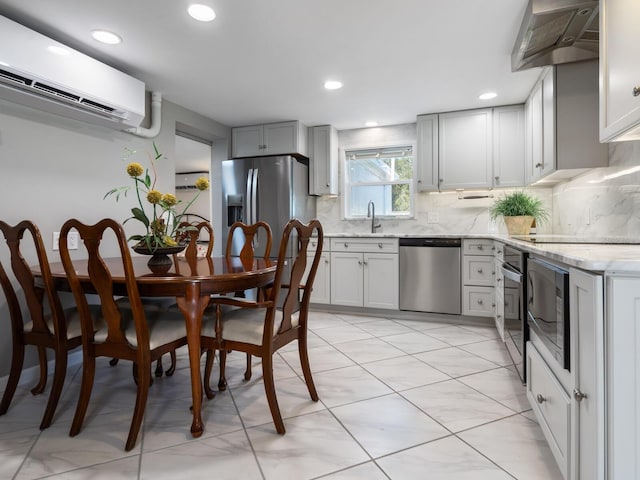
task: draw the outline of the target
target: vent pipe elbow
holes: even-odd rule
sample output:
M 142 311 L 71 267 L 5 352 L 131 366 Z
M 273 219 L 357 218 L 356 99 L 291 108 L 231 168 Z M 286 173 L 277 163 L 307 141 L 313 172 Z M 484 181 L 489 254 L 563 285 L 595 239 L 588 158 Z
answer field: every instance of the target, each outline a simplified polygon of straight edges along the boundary
M 149 128 L 137 127 L 130 128 L 124 131 L 134 135 L 145 138 L 154 138 L 160 133 L 161 125 L 161 116 L 162 94 L 159 92 L 152 92 L 151 105 L 151 123 Z

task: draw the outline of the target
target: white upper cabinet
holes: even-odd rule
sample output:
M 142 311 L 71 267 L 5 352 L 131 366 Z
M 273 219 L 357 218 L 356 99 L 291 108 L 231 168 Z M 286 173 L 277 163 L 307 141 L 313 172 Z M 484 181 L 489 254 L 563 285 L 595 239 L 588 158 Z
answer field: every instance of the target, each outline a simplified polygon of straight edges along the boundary
M 418 191 L 433 191 L 438 190 L 438 114 L 433 115 L 419 115 L 417 118 L 417 143 L 416 147 L 417 171 L 417 187 Z
M 526 134 L 525 174 L 527 185 L 543 178 L 545 182 L 551 183 L 571 178 L 591 168 L 608 166 L 608 147 L 598 142 L 598 60 L 580 62 L 568 63 L 545 68 L 540 79 L 529 96 L 526 106 Z
M 640 2 L 636 0 L 600 0 L 600 141 L 605 142 L 609 141 L 640 140 L 640 61 L 640 30 L 637 25 L 640 14 Z
M 339 162 L 338 149 L 338 137 L 336 129 L 330 125 L 324 125 L 309 128 L 309 145 L 311 166 L 310 171 L 310 194 L 315 195 L 337 195 L 339 191 L 338 180 L 338 166 Z
M 467 188 L 491 188 L 493 184 L 492 179 L 492 109 L 480 109 L 439 114 L 439 186 L 441 190 Z
M 518 187 L 524 185 L 524 105 L 519 105 L 493 108 L 493 183 L 495 187 Z
M 307 135 L 306 128 L 296 121 L 232 128 L 232 158 L 239 158 L 261 156 L 295 154 L 306 155 L 306 139 Z

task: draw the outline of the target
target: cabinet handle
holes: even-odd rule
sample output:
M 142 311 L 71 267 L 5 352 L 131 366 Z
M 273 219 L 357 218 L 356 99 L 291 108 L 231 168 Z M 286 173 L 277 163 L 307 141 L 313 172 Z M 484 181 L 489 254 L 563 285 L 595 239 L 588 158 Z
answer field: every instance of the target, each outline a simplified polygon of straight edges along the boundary
M 497 282 L 501 282 L 503 280 L 501 278 L 497 278 L 496 280 Z M 494 273 L 495 275 L 495 272 Z
M 477 273 L 481 274 L 483 273 L 483 269 L 482 268 L 478 268 L 480 269 L 477 269 Z
M 498 254 L 502 254 L 502 251 L 498 249 L 497 252 Z
M 542 167 L 542 163 L 537 163 L 536 165 L 535 163 L 535 168 L 537 168 Z
M 421 182 L 422 184 L 422 180 L 418 180 L 419 185 Z
M 368 262 L 364 261 L 363 263 L 366 267 L 368 264 Z
M 444 181 L 441 177 L 439 180 L 439 183 L 443 183 Z
M 632 91 L 633 96 L 636 97 L 640 95 L 640 84 L 639 86 L 635 86 Z
M 540 394 L 537 394 L 536 399 L 539 404 L 541 404 L 545 402 L 546 400 L 547 399 Z
M 325 264 L 329 264 L 329 260 L 327 259 L 325 259 Z
M 575 399 L 579 402 L 581 402 L 583 399 L 588 398 L 586 393 L 581 392 L 578 388 L 574 388 L 573 393 Z
M 504 304 L 505 308 L 508 307 L 509 307 L 509 303 L 505 301 Z
M 381 250 L 383 248 L 383 244 L 381 243 L 379 243 L 378 246 Z
M 359 266 L 360 265 L 363 265 L 363 262 L 362 261 L 358 261 Z
M 497 183 L 499 183 L 499 178 L 500 178 L 499 176 L 495 176 L 494 178 Z
M 327 183 L 326 186 L 328 188 L 331 186 Z
M 477 302 L 479 305 L 483 305 L 483 301 L 482 299 L 478 299 Z
M 350 247 L 349 246 L 349 245 L 346 241 L 344 244 L 345 249 L 346 248 Z
M 477 249 L 479 250 L 483 250 L 483 245 L 477 245 Z

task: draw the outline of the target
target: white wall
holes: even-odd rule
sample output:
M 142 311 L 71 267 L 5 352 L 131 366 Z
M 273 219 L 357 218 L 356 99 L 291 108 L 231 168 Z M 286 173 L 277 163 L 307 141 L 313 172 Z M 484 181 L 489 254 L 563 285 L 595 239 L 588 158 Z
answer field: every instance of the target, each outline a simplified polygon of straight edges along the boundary
M 487 211 L 495 199 L 511 189 L 494 189 L 464 193 L 480 193 L 494 196 L 492 198 L 460 200 L 456 192 L 446 192 L 418 193 L 415 197 L 415 214 L 413 218 L 400 220 L 380 219 L 381 228 L 377 233 L 394 233 L 422 235 L 445 234 L 465 234 L 506 233 L 506 229 L 502 220 L 492 222 Z M 387 145 L 416 144 L 416 123 L 390 126 L 339 131 L 339 147 L 342 149 L 354 147 L 369 147 Z M 322 224 L 326 234 L 337 233 L 368 233 L 371 229 L 371 220 L 343 220 L 341 197 L 317 197 L 317 215 Z M 541 199 L 552 215 L 551 188 L 546 188 L 524 189 Z M 538 226 L 538 233 L 546 233 L 551 231 L 551 224 Z M 341 192 L 343 177 L 342 167 L 343 158 L 340 158 L 340 172 Z M 438 221 L 433 221 L 435 213 Z
M 127 185 L 130 180 L 125 172 L 126 162 L 122 158 L 126 147 L 142 151 L 152 151 L 152 140 L 139 138 L 126 133 L 89 125 L 0 100 L 0 218 L 11 225 L 23 219 L 33 220 L 39 227 L 47 246 L 49 261 L 59 261 L 58 252 L 52 250 L 52 235 L 69 218 L 74 217 L 84 222 L 94 222 L 107 216 L 123 222 L 129 216 L 133 201 L 132 197 L 115 202 L 114 198 L 103 199 L 106 192 L 115 187 Z M 211 176 L 214 219 L 214 231 L 220 231 L 222 214 L 220 179 L 221 161 L 227 158 L 229 128 L 164 100 L 162 112 L 162 131 L 154 140 L 168 159 L 158 162 L 159 190 L 172 191 L 174 187 L 175 132 L 177 128 L 184 132 L 214 142 Z M 11 351 L 11 338 L 8 310 L 4 296 L 0 290 L 0 376 L 7 375 Z M 8 249 L 0 247 L 0 262 L 8 269 Z M 135 234 L 138 222 L 130 221 L 125 226 L 128 235 Z M 36 364 L 35 357 L 31 352 L 24 367 Z M 30 262 L 37 263 L 31 252 L 24 255 Z

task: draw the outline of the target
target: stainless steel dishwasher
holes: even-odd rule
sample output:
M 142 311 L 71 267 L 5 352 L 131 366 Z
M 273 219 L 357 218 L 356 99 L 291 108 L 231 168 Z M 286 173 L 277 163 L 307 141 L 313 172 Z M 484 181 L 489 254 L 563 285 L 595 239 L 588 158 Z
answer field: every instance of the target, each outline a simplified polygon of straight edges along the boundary
M 461 314 L 461 240 L 457 238 L 400 238 L 399 242 L 400 276 L 400 310 L 453 314 Z

